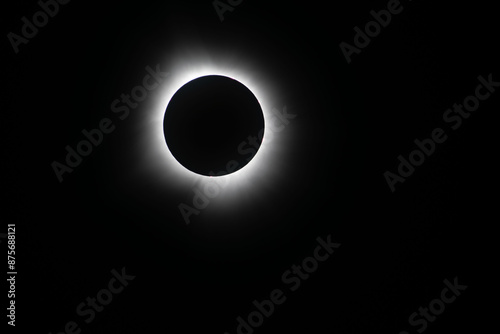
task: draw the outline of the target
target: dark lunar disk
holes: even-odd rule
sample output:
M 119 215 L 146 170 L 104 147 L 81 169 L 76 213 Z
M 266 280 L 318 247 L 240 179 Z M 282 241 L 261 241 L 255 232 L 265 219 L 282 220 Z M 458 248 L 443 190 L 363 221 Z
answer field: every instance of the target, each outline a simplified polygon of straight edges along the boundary
M 260 146 L 263 134 L 264 122 L 263 113 L 259 102 L 250 90 L 238 81 L 227 77 L 213 75 L 198 78 L 189 82 L 179 89 L 172 98 L 167 107 L 164 119 L 164 133 L 167 145 L 176 160 L 186 168 L 198 174 L 209 176 L 215 175 L 219 176 L 229 174 L 244 167 L 251 159 L 250 151 L 256 152 Z

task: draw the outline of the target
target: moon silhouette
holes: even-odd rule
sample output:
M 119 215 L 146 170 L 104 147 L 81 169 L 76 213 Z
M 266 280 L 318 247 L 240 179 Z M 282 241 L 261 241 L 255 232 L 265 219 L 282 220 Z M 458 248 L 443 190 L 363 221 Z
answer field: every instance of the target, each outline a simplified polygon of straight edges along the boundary
M 195 173 L 207 176 L 220 176 L 230 174 L 242 168 L 249 163 L 261 145 L 264 129 L 264 116 L 259 102 L 252 92 L 243 84 L 231 78 L 218 75 L 209 75 L 192 80 L 180 88 L 173 96 L 166 108 L 163 127 L 166 143 L 173 156 L 182 166 Z M 247 153 L 254 152 L 253 156 Z

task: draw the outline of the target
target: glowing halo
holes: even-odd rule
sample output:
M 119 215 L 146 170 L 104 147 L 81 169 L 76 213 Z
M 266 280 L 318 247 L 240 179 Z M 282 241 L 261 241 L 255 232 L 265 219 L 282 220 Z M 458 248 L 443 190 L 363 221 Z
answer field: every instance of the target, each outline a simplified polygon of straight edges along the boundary
M 220 190 L 216 197 L 227 203 L 233 203 L 242 197 L 253 196 L 258 196 L 258 188 L 265 190 L 273 186 L 273 180 L 278 180 L 286 169 L 286 162 L 285 155 L 291 150 L 283 148 L 284 140 L 280 133 L 274 132 L 271 125 L 274 120 L 273 109 L 281 110 L 284 106 L 279 104 L 280 94 L 276 87 L 278 83 L 270 77 L 266 69 L 246 61 L 243 57 L 229 56 L 218 53 L 214 53 L 210 56 L 200 50 L 195 50 L 191 47 L 189 52 L 178 52 L 176 56 L 172 57 L 173 61 L 160 65 L 161 70 L 170 73 L 148 99 L 148 103 L 140 110 L 141 118 L 136 125 L 140 134 L 135 147 L 135 153 L 138 157 L 137 171 L 144 177 L 153 177 L 152 184 L 174 190 L 179 191 L 195 187 L 200 188 L 218 186 Z M 220 75 L 235 79 L 244 85 L 255 95 L 261 106 L 265 123 L 263 141 L 257 153 L 247 165 L 231 174 L 215 177 L 208 177 L 191 172 L 179 163 L 170 152 L 166 143 L 163 130 L 163 119 L 167 105 L 177 91 L 188 82 L 207 75 Z

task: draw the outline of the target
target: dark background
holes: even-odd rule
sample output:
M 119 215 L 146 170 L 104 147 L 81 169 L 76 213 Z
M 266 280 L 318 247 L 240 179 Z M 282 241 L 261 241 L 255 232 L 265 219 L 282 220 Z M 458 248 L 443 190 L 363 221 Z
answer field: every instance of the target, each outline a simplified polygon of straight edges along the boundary
M 26 45 L 21 45 L 19 54 L 14 54 L 7 38 L 3 38 L 4 60 L 2 104 L 4 223 L 17 223 L 17 331 L 60 332 L 69 320 L 79 321 L 83 333 L 139 333 L 143 332 L 236 333 L 236 318 L 253 311 L 252 300 L 268 299 L 270 291 L 277 288 L 287 291 L 287 300 L 255 333 L 309 332 L 314 333 L 416 332 L 408 325 L 408 316 L 440 295 L 444 280 L 456 277 L 469 288 L 426 329 L 427 333 L 450 333 L 466 329 L 481 331 L 491 318 L 493 249 L 496 144 L 496 123 L 491 120 L 498 109 L 498 91 L 454 132 L 442 122 L 443 112 L 475 91 L 478 76 L 491 74 L 499 82 L 497 42 L 498 24 L 493 4 L 450 2 L 438 5 L 428 0 L 403 1 L 404 9 L 348 66 L 338 46 L 341 41 L 353 44 L 354 28 L 371 20 L 370 11 L 386 8 L 387 1 L 358 1 L 326 3 L 245 1 L 221 22 L 210 1 L 186 2 L 139 1 L 70 2 Z M 64 147 L 81 141 L 81 129 L 95 127 L 102 117 L 114 118 L 109 109 L 110 102 L 142 81 L 145 66 L 160 63 L 180 42 L 216 46 L 220 51 L 242 50 L 274 79 L 271 84 L 285 93 L 278 99 L 299 117 L 290 125 L 292 151 L 278 180 L 268 180 L 273 187 L 260 189 L 260 197 L 240 204 L 237 213 L 205 213 L 187 226 L 176 208 L 179 202 L 190 200 L 190 188 L 183 191 L 150 187 L 155 175 L 144 181 L 129 177 L 128 160 L 133 160 L 134 123 L 142 118 L 139 110 L 122 123 L 63 183 L 59 183 L 49 164 L 65 157 Z M 407 156 L 415 147 L 412 140 L 427 138 L 435 127 L 446 128 L 449 139 L 392 194 L 382 173 L 397 170 L 397 155 Z M 343 246 L 295 292 L 289 292 L 280 279 L 283 272 L 312 254 L 318 236 L 330 235 Z M 112 269 L 122 269 L 137 277 L 88 325 L 74 312 L 77 305 L 107 286 Z M 2 8 L 2 31 L 20 33 L 22 16 L 30 16 L 40 8 L 35 1 L 18 1 Z

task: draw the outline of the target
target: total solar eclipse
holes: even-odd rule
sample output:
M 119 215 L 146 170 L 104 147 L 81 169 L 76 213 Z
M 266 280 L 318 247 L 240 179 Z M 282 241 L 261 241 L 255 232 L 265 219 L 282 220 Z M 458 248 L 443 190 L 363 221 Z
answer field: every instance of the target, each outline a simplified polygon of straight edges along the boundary
M 260 146 L 262 140 L 264 125 L 264 116 L 259 102 L 252 92 L 243 84 L 231 78 L 217 75 L 209 75 L 192 80 L 183 86 L 174 94 L 167 107 L 165 113 L 163 127 L 165 139 L 169 150 L 178 162 L 187 169 L 198 174 L 208 176 L 220 176 L 232 173 L 242 168 L 251 161 L 251 157 L 239 153 L 238 148 L 241 144 L 250 141 L 257 151 Z

